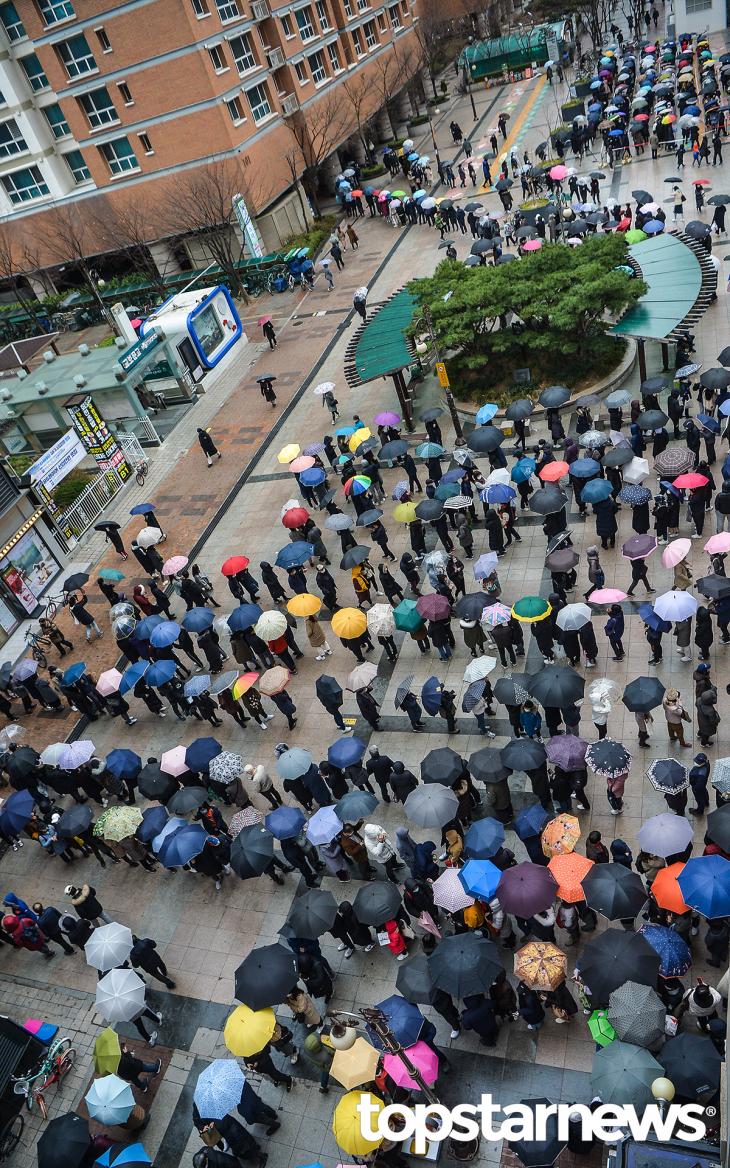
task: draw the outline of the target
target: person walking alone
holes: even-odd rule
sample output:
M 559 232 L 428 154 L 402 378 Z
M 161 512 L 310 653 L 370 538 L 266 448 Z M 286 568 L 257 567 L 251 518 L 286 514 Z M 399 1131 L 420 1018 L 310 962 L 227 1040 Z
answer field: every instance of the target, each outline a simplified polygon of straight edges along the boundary
M 268 340 L 271 351 L 277 346 L 278 342 L 273 324 L 270 318 L 266 318 L 262 327 L 263 336 Z
M 197 431 L 198 440 L 202 450 L 206 457 L 208 466 L 210 469 L 214 457 L 219 459 L 222 457 L 221 453 L 217 448 L 209 432 L 198 426 Z

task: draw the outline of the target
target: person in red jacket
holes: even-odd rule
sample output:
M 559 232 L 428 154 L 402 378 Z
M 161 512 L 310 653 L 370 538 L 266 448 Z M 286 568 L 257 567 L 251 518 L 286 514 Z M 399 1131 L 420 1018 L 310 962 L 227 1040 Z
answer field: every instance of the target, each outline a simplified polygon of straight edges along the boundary
M 38 926 L 35 920 L 27 916 L 17 916 L 9 914 L 2 918 L 2 929 L 10 935 L 16 947 L 41 952 L 47 960 L 55 956 L 47 944 L 45 935 Z
M 396 957 L 398 961 L 405 960 L 408 956 L 406 943 L 400 929 L 399 924 L 396 920 L 390 920 L 385 923 L 385 930 L 388 935 L 388 948 Z

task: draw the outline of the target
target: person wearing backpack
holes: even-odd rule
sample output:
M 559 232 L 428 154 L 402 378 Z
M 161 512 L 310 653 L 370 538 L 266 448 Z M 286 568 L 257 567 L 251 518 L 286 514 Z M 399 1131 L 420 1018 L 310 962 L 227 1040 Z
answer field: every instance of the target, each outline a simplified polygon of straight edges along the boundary
M 28 916 L 17 916 L 9 914 L 2 918 L 2 928 L 11 938 L 16 947 L 41 952 L 47 960 L 53 958 L 54 954 L 48 946 L 45 936 L 34 919 Z

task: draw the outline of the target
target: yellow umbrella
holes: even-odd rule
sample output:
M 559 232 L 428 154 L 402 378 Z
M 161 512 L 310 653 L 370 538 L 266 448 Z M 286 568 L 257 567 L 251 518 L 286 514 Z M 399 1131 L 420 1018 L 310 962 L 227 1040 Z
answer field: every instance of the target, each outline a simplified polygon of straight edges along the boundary
M 333 632 L 338 636 L 344 639 L 351 639 L 361 635 L 366 631 L 367 627 L 366 615 L 356 608 L 342 608 L 333 615 L 331 625 Z
M 352 1047 L 347 1050 L 336 1050 L 331 1067 L 331 1074 L 349 1091 L 365 1083 L 372 1081 L 376 1073 L 380 1056 L 378 1051 L 362 1037 L 358 1037 Z
M 287 464 L 297 458 L 301 452 L 299 444 L 291 443 L 284 446 L 277 456 L 277 461 L 281 464 Z
M 115 1074 L 118 1069 L 121 1056 L 121 1048 L 118 1035 L 111 1027 L 106 1027 L 98 1036 L 94 1045 L 93 1058 L 95 1073 L 100 1076 Z
M 547 942 L 530 942 L 515 954 L 515 975 L 532 989 L 545 992 L 553 990 L 565 980 L 567 967 L 567 956 L 554 944 Z
M 385 1105 L 381 1099 L 368 1092 L 351 1091 L 341 1099 L 335 1110 L 333 1118 L 333 1132 L 338 1145 L 347 1155 L 364 1156 L 373 1151 L 382 1144 L 382 1137 L 372 1140 L 365 1138 L 361 1131 L 361 1120 L 357 1108 L 361 1099 L 368 1100 L 374 1109 L 370 1120 L 377 1119 L 377 1114 L 384 1109 Z
M 577 817 L 567 814 L 561 813 L 549 822 L 543 830 L 541 838 L 543 854 L 548 857 L 565 854 L 572 853 L 581 835 L 581 827 Z
M 410 500 L 409 502 L 399 503 L 394 509 L 392 513 L 394 519 L 398 522 L 409 523 L 414 522 L 416 518 L 416 504 Z
M 372 436 L 370 429 L 366 427 L 361 427 L 350 436 L 348 444 L 350 451 L 354 453 L 360 444 L 368 439 Z
M 293 615 L 297 617 L 305 617 L 315 615 L 318 613 L 322 605 L 322 601 L 319 597 L 306 593 L 297 594 L 290 599 L 287 604 L 288 611 Z
M 224 1042 L 229 1051 L 237 1057 L 248 1057 L 260 1052 L 272 1038 L 276 1025 L 275 1013 L 270 1007 L 255 1011 L 244 1005 L 240 1005 L 229 1015 L 224 1028 Z

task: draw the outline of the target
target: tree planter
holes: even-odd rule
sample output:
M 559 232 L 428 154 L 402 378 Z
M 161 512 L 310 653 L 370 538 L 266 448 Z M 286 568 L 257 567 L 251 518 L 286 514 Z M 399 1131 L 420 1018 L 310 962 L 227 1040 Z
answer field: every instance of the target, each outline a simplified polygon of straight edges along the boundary
M 573 86 L 575 93 L 577 99 L 582 99 L 588 97 L 591 93 L 591 87 L 590 80 L 586 79 L 577 79 Z
M 558 209 L 554 203 L 547 199 L 531 199 L 519 205 L 519 210 L 527 225 L 534 226 L 537 215 L 541 215 L 546 222 L 550 214 L 558 215 Z
M 561 106 L 561 113 L 564 122 L 570 124 L 578 116 L 586 114 L 583 100 L 573 100 Z

